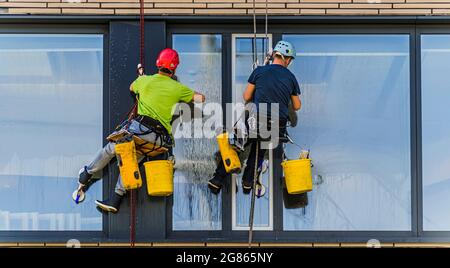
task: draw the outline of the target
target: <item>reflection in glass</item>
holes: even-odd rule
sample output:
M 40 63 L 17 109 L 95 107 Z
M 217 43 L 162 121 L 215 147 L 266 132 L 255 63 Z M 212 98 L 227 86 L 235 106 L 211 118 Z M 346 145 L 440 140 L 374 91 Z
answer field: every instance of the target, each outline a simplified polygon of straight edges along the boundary
M 174 153 L 176 157 L 176 168 L 174 181 L 173 230 L 221 230 L 221 195 L 213 195 L 208 188 L 208 182 L 215 170 L 214 153 L 218 150 L 215 140 L 204 138 L 178 138 L 176 142 Z M 173 48 L 179 52 L 180 64 L 177 70 L 177 75 L 180 81 L 193 89 L 205 94 L 208 103 L 221 103 L 222 70 L 221 65 L 222 60 L 221 47 L 221 35 L 208 35 L 173 35 Z
M 450 110 L 448 105 L 450 101 L 450 77 L 448 73 L 450 60 L 450 35 L 422 35 L 421 40 L 421 45 L 422 103 L 422 154 L 423 180 L 423 229 L 429 231 L 450 231 L 450 214 L 448 213 L 450 206 L 450 128 L 449 120 Z
M 311 157 L 314 165 L 313 169 L 314 189 L 308 194 L 309 204 L 305 209 L 284 209 L 284 230 L 411 230 L 410 113 L 409 35 L 286 35 L 282 38 L 293 43 L 298 53 L 296 60 L 290 68 L 300 81 L 302 92 L 302 109 L 299 113 L 299 125 L 294 129 L 288 130 L 295 141 L 306 149 L 311 149 Z M 298 157 L 299 149 L 294 146 L 287 146 L 287 155 L 291 158 Z
M 253 43 L 253 37 L 237 37 L 235 40 L 235 48 L 233 78 L 234 76 L 233 97 L 234 104 L 235 103 L 243 102 L 243 93 L 247 85 L 247 81 L 252 71 L 253 62 L 254 62 L 252 49 Z M 262 180 L 263 184 L 266 188 L 266 194 L 262 197 L 256 200 L 255 204 L 254 227 L 259 228 L 272 228 L 272 220 L 270 214 L 272 209 L 271 196 L 271 179 L 270 181 L 271 167 L 262 176 Z M 246 195 L 242 192 L 241 181 L 243 173 L 242 172 L 236 176 L 233 176 L 238 189 L 233 195 L 235 222 L 234 220 L 235 229 L 248 229 L 251 199 L 251 194 Z M 261 65 L 264 61 L 266 47 L 266 39 L 262 37 L 257 39 L 257 53 L 258 61 Z M 245 168 L 245 161 L 243 164 L 243 168 Z
M 76 206 L 71 197 L 72 191 L 76 188 L 78 172 L 81 166 L 91 159 L 102 144 L 102 109 L 103 73 L 103 35 L 7 35 L 0 35 L 0 122 L 2 126 L 0 136 L 2 143 L 0 147 L 0 230 L 102 230 L 102 218 L 92 205 L 94 199 L 101 199 L 102 188 L 100 183 L 95 184 L 90 190 L 85 202 Z

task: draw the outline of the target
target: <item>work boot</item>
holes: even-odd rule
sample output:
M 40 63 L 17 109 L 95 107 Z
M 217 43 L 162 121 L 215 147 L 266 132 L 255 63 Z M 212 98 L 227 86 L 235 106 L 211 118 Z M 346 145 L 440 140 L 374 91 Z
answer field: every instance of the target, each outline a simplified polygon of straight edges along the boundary
M 223 177 L 219 176 L 216 174 L 214 174 L 213 178 L 209 180 L 208 185 L 209 188 L 213 194 L 219 194 L 221 189 L 223 185 L 224 179 Z
M 250 194 L 253 187 L 253 181 L 250 181 L 242 180 L 242 186 L 244 195 L 245 194 Z
M 242 185 L 243 193 L 245 194 L 249 194 L 251 191 L 253 187 L 254 168 L 250 167 L 247 166 L 244 170 L 244 173 L 242 177 Z
M 117 213 L 119 209 L 123 196 L 120 195 L 114 192 L 111 198 L 107 199 L 108 200 L 102 201 L 96 200 L 95 202 L 98 208 L 105 212 Z

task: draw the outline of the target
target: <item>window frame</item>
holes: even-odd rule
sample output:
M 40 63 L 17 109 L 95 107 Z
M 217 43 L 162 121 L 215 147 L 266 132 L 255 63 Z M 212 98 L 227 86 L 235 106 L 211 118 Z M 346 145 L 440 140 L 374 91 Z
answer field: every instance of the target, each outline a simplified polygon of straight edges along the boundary
M 224 189 L 222 189 L 221 198 L 222 205 L 221 218 L 221 229 L 211 230 L 173 230 L 173 206 L 174 198 L 172 194 L 169 199 L 168 197 L 168 202 L 166 202 L 166 231 L 169 236 L 173 233 L 178 233 L 182 234 L 186 232 L 190 238 L 189 234 L 198 232 L 208 234 L 219 235 L 223 229 L 224 223 L 223 214 L 225 204 L 224 203 L 223 193 Z M 173 48 L 173 35 L 216 35 L 221 36 L 221 45 L 222 49 L 221 56 L 221 70 L 223 75 L 224 71 L 223 69 L 225 57 L 224 56 L 224 39 L 223 41 L 224 36 L 220 33 L 208 32 L 181 33 L 175 32 L 168 32 L 166 38 L 167 38 L 166 43 L 168 47 Z M 221 98 L 222 108 L 226 102 L 225 103 L 224 98 L 226 97 L 222 94 Z M 223 91 L 223 87 L 225 83 L 222 75 L 222 84 L 221 82 L 222 89 L 221 94 Z M 197 90 L 195 87 L 193 90 Z
M 255 231 L 274 231 L 274 207 L 273 186 L 274 182 L 273 161 L 273 150 L 269 150 L 269 179 L 268 177 L 269 191 L 265 193 L 268 194 L 269 200 L 269 219 L 268 226 L 264 227 L 254 226 L 253 229 Z M 236 45 L 237 39 L 242 38 L 254 38 L 255 34 L 241 33 L 233 33 L 231 36 L 231 59 L 232 79 L 231 83 L 232 85 L 231 89 L 232 93 L 232 103 L 236 102 L 235 96 L 233 93 L 236 88 L 236 79 L 235 75 L 236 69 Z M 232 210 L 231 214 L 232 224 L 232 231 L 248 231 L 250 227 L 240 226 L 237 223 L 237 196 L 236 191 L 231 191 L 232 196 L 231 198 Z M 270 47 L 274 46 L 273 45 L 273 35 L 269 33 L 267 35 L 268 40 L 266 44 Z M 232 174 L 231 179 L 231 189 L 235 189 L 236 185 L 236 174 Z M 265 34 L 257 33 L 256 36 L 257 39 L 263 39 L 267 36 Z M 232 114 L 232 120 L 235 121 L 234 114 Z M 264 55 L 265 51 L 262 51 L 263 55 Z M 257 53 L 261 53 L 258 50 Z
M 419 217 L 418 218 L 418 237 L 425 237 L 437 241 L 448 241 L 450 238 L 450 231 L 428 231 L 424 230 L 423 225 L 423 172 L 422 159 L 423 159 L 422 142 L 422 78 L 421 43 L 421 39 L 422 35 L 450 35 L 450 25 L 418 25 L 416 28 L 416 34 L 415 39 L 417 49 L 415 54 L 416 58 L 416 68 L 417 72 L 416 83 L 418 89 L 417 92 L 417 101 L 416 105 L 417 109 L 418 124 L 417 151 L 418 158 L 417 169 L 418 175 L 417 186 L 418 196 L 417 209 Z
M 67 25 L 39 24 L 0 24 L 0 34 L 91 34 L 103 35 L 103 78 L 102 101 L 103 112 L 102 125 L 102 136 L 104 145 L 109 131 L 109 85 L 109 53 L 109 33 L 107 27 L 101 24 L 89 25 L 70 25 L 73 27 L 67 27 Z M 35 230 L 28 230 L 22 231 L 18 230 L 10 231 L 0 231 L 0 240 L 3 242 L 15 242 L 19 241 L 36 242 L 41 242 L 45 236 L 46 242 L 60 242 L 75 238 L 85 243 L 94 242 L 101 240 L 105 240 L 108 236 L 109 223 L 107 215 L 102 214 L 102 230 L 90 231 L 71 231 L 67 230 L 61 231 Z M 103 197 L 109 192 L 109 172 L 103 172 L 102 187 Z
M 409 36 L 410 70 L 410 125 L 411 185 L 411 230 L 405 231 L 283 231 L 283 204 L 281 196 L 281 181 L 276 183 L 277 179 L 273 179 L 273 231 L 254 231 L 255 240 L 262 241 L 269 241 L 290 242 L 296 241 L 327 242 L 333 241 L 346 242 L 356 242 L 367 241 L 373 237 L 382 241 L 404 241 L 412 237 L 417 237 L 419 233 L 418 224 L 419 212 L 416 208 L 419 200 L 417 189 L 418 173 L 417 166 L 418 160 L 417 155 L 418 130 L 416 105 L 417 101 L 416 72 L 417 67 L 416 58 L 416 31 L 414 25 L 385 25 L 375 28 L 370 25 L 358 25 L 352 24 L 344 25 L 293 24 L 287 25 L 273 24 L 269 29 L 273 44 L 282 39 L 282 35 L 293 34 L 376 34 L 382 35 L 391 34 L 401 34 Z M 222 34 L 223 59 L 222 64 L 223 80 L 222 95 L 223 102 L 232 101 L 232 94 L 225 89 L 232 88 L 232 72 L 232 50 L 234 35 L 243 36 L 252 35 L 251 29 L 237 25 L 226 25 L 168 24 L 167 43 L 172 45 L 171 34 L 192 34 L 207 33 Z M 240 242 L 246 241 L 248 231 L 232 230 L 232 212 L 231 208 L 226 206 L 227 202 L 231 202 L 229 191 L 225 190 L 222 196 L 222 231 L 171 231 L 171 207 L 169 203 L 167 212 L 168 218 L 168 239 L 179 241 L 196 239 L 201 241 L 222 240 Z M 281 147 L 274 150 L 273 165 L 273 178 L 277 178 L 282 172 L 281 167 L 277 163 L 281 163 Z M 260 24 L 258 34 L 264 26 Z

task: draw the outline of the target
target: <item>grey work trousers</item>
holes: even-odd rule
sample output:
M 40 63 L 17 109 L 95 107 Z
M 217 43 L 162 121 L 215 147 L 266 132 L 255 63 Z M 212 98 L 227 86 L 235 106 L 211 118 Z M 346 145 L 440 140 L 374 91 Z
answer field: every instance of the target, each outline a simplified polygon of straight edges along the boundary
M 97 152 L 97 153 L 92 162 L 86 166 L 87 171 L 89 174 L 93 174 L 103 170 L 116 155 L 115 150 L 115 142 L 110 142 Z M 148 134 L 142 134 L 149 131 L 149 129 L 133 119 L 128 129 L 128 131 L 138 136 L 144 140 L 148 142 L 155 143 L 157 146 L 161 146 L 161 140 L 156 133 L 152 132 Z M 123 196 L 126 192 L 125 188 L 123 187 L 122 178 L 120 174 L 115 187 L 115 192 L 120 195 Z M 144 157 L 142 154 L 137 153 L 137 157 L 138 163 L 142 161 Z

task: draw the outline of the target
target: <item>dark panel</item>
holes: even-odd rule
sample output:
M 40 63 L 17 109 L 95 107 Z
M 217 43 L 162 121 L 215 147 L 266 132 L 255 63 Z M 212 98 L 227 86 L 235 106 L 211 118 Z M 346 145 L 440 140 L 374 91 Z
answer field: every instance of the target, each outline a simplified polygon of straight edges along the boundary
M 227 33 L 222 35 L 222 71 L 223 75 L 222 82 L 222 107 L 225 112 L 226 110 L 226 104 L 232 102 L 232 82 L 232 66 L 231 62 L 232 44 L 232 39 L 231 34 Z M 230 237 L 232 228 L 232 197 L 231 180 L 228 180 L 229 183 L 225 185 L 222 195 L 222 237 Z M 231 114 L 225 114 L 224 117 L 223 122 L 225 126 L 231 125 Z
M 133 100 L 129 92 L 129 85 L 136 77 L 136 67 L 139 62 L 139 47 L 140 43 L 139 34 L 139 26 L 138 22 L 111 22 L 110 27 L 110 45 L 109 49 L 110 53 L 110 67 L 109 71 L 110 79 L 110 131 L 125 118 L 127 113 L 133 104 Z M 135 191 L 137 198 L 136 219 L 136 241 L 148 241 L 152 239 L 161 239 L 165 237 L 165 210 L 166 202 L 165 198 L 149 198 L 146 191 L 146 183 L 138 191 Z M 154 73 L 156 70 L 154 66 L 158 52 L 166 46 L 165 22 L 156 22 L 146 22 L 145 27 L 145 65 L 147 73 Z M 110 238 L 128 242 L 130 234 L 130 195 L 128 194 L 122 204 L 120 211 L 115 215 L 109 216 L 109 232 Z M 109 182 L 112 190 L 117 181 L 118 169 L 115 162 L 111 164 Z

